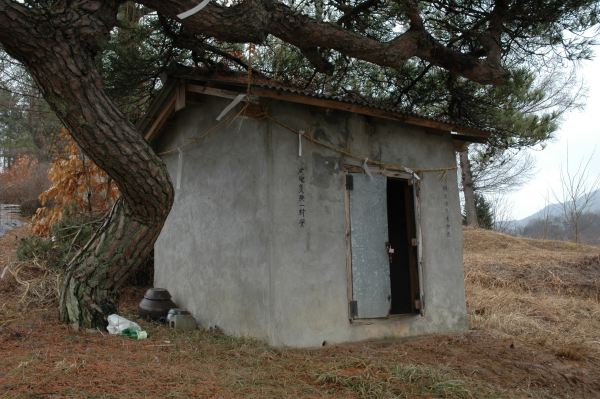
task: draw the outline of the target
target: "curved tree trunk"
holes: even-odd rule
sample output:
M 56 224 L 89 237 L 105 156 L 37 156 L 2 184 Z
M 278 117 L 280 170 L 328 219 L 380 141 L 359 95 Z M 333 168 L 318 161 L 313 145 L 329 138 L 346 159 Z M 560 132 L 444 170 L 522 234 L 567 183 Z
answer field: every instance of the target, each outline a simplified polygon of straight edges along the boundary
M 148 144 L 108 97 L 103 89 L 101 77 L 94 60 L 96 52 L 103 47 L 110 30 L 115 26 L 119 0 L 97 1 L 87 0 L 59 2 L 54 6 L 42 9 L 31 8 L 10 0 L 0 0 L 0 41 L 7 52 L 26 66 L 48 103 L 86 154 L 112 178 L 119 188 L 122 197 L 114 206 L 103 225 L 68 265 L 61 289 L 60 318 L 74 327 L 105 327 L 107 315 L 116 311 L 119 289 L 123 282 L 141 263 L 150 252 L 172 206 L 174 195 L 173 187 L 165 166 Z
M 127 278 L 148 255 L 160 232 L 163 223 L 152 225 L 144 223 L 133 217 L 126 204 L 120 199 L 115 204 L 102 226 L 71 263 L 68 267 L 61 287 L 60 310 L 60 319 L 75 326 L 106 326 L 106 315 L 117 312 L 118 289 Z

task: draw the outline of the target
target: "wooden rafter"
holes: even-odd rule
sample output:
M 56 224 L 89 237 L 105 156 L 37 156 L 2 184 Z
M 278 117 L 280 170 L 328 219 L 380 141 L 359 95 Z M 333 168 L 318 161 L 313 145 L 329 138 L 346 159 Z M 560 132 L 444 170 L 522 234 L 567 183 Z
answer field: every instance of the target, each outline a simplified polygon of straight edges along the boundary
M 149 142 L 153 142 L 152 141 L 158 133 L 175 108 L 176 97 L 174 94 L 167 102 L 162 110 L 145 135 L 145 139 Z

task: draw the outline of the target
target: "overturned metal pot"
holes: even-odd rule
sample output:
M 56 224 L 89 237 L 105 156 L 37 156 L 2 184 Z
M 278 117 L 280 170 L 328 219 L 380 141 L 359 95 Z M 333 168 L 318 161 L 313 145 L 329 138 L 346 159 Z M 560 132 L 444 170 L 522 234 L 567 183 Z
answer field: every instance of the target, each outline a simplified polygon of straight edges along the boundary
M 168 311 L 172 308 L 176 308 L 177 306 L 171 299 L 172 297 L 168 290 L 161 288 L 151 288 L 146 293 L 143 300 L 138 304 L 138 314 L 141 318 L 155 320 L 164 322 Z

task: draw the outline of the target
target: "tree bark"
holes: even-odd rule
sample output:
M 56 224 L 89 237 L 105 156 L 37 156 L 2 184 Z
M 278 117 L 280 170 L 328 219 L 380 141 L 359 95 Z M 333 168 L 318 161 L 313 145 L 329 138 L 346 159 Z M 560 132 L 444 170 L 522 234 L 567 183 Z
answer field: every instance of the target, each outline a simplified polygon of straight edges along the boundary
M 463 191 L 465 203 L 466 224 L 469 226 L 477 226 L 477 219 L 475 206 L 474 193 L 471 165 L 468 156 L 468 150 L 460 152 L 459 153 L 462 181 Z
M 121 198 L 115 204 L 101 227 L 68 267 L 61 286 L 60 309 L 61 320 L 69 323 L 76 328 L 81 326 L 92 327 L 106 327 L 106 316 L 117 312 L 119 288 L 127 278 L 147 257 L 160 232 L 162 225 L 144 223 L 131 216 L 127 206 Z
M 198 4 L 193 0 L 139 0 L 140 3 L 181 22 L 187 31 L 203 36 L 210 36 L 222 41 L 231 42 L 252 42 L 258 44 L 263 43 L 270 34 L 299 48 L 306 57 L 322 72 L 329 72 L 329 63 L 317 54 L 316 48 L 330 48 L 346 55 L 382 66 L 401 68 L 406 60 L 413 56 L 477 82 L 484 84 L 505 84 L 509 76 L 509 72 L 499 64 L 501 51 L 497 37 L 501 33 L 495 29 L 501 26 L 507 17 L 505 12 L 495 12 L 494 17 L 494 28 L 482 36 L 488 53 L 492 56 L 489 60 L 461 52 L 441 44 L 427 31 L 413 2 L 409 0 L 398 1 L 404 5 L 411 23 L 410 28 L 397 37 L 387 42 L 381 42 L 371 37 L 361 35 L 335 24 L 316 20 L 294 10 L 282 3 L 272 0 L 245 1 L 235 5 L 226 7 L 212 1 L 201 11 L 182 20 L 176 18 L 178 14 L 189 10 Z
M 115 24 L 119 0 L 99 1 L 86 0 L 63 2 L 48 8 L 31 8 L 10 0 L 0 0 L 0 41 L 8 54 L 23 63 L 37 84 L 45 99 L 86 154 L 112 178 L 122 195 L 107 217 L 103 225 L 67 267 L 61 289 L 60 318 L 74 327 L 105 327 L 107 315 L 116 312 L 119 289 L 125 280 L 141 263 L 152 249 L 173 203 L 174 190 L 166 168 L 161 160 L 105 93 L 100 74 L 95 65 L 95 55 L 104 45 L 110 31 Z

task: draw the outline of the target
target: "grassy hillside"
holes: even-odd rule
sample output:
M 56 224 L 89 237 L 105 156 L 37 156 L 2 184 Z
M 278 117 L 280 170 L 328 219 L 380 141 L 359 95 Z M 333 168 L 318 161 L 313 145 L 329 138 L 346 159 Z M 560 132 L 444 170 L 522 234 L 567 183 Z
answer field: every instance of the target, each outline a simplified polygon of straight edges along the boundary
M 474 329 L 503 332 L 521 341 L 550 347 L 558 351 L 578 356 L 590 350 L 600 348 L 600 292 L 600 248 L 566 242 L 537 240 L 511 236 L 491 231 L 466 229 L 464 233 L 464 264 L 467 302 L 470 328 Z

